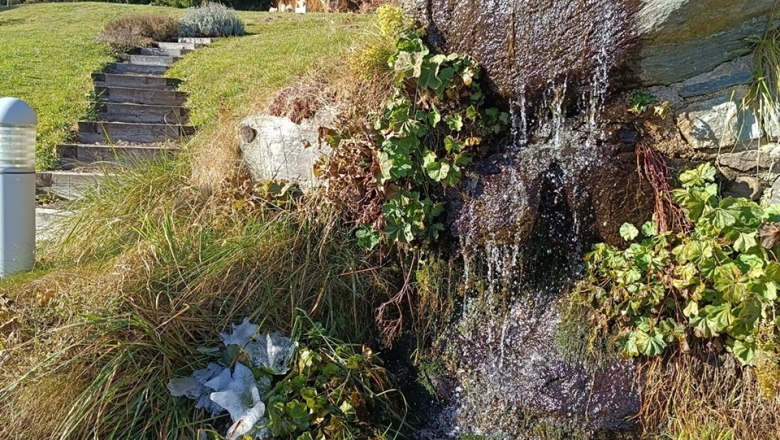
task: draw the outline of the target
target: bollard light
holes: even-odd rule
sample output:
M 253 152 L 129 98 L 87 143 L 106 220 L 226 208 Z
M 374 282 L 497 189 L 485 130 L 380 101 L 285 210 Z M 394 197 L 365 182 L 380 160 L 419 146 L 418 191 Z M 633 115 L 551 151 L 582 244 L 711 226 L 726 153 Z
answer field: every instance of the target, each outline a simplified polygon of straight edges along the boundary
M 35 111 L 23 101 L 13 98 L 0 98 L 0 278 L 32 269 L 35 261 L 35 189 L 35 148 L 37 119 Z

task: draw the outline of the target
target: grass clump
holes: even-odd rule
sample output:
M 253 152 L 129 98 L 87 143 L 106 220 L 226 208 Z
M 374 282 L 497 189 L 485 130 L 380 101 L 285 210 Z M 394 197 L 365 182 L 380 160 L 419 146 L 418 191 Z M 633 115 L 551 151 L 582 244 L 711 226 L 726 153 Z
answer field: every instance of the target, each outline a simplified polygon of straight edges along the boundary
M 181 19 L 179 25 L 181 37 L 216 37 L 241 36 L 245 34 L 244 24 L 235 12 L 235 11 L 220 3 L 207 2 L 198 7 L 188 10 Z
M 393 269 L 382 270 L 364 256 L 349 232 L 315 199 L 271 199 L 239 176 L 212 195 L 189 184 L 187 163 L 167 161 L 129 172 L 85 196 L 68 226 L 70 233 L 41 251 L 43 274 L 32 279 L 4 280 L 0 287 L 0 296 L 10 303 L 17 330 L 2 334 L 5 361 L 0 378 L 0 436 L 8 438 L 33 423 L 49 434 L 38 438 L 192 438 L 199 429 L 209 429 L 211 421 L 195 416 L 191 405 L 170 397 L 165 385 L 171 377 L 186 375 L 208 359 L 195 348 L 215 345 L 214 335 L 245 315 L 267 332 L 289 332 L 299 309 L 321 322 L 328 333 L 352 343 L 373 339 L 373 311 L 395 287 Z M 79 386 L 56 389 L 46 386 L 47 400 L 27 409 L 15 398 L 22 389 L 29 395 L 40 395 L 52 375 L 68 375 Z M 47 408 L 54 401 L 65 402 L 66 414 Z
M 723 359 L 702 344 L 693 348 L 689 354 L 651 360 L 641 367 L 641 377 L 643 381 L 643 403 L 639 418 L 649 438 L 684 440 L 775 440 L 780 438 L 780 399 L 766 397 L 760 389 L 755 370 L 742 368 L 732 359 Z
M 749 93 L 742 104 L 746 107 L 753 107 L 761 118 L 765 130 L 769 126 L 780 127 L 780 29 L 776 24 L 780 16 L 780 7 L 776 6 L 770 15 L 766 31 L 760 36 L 752 40 L 753 46 L 753 62 L 754 70 L 752 84 Z
M 179 34 L 179 25 L 177 20 L 170 16 L 151 13 L 134 13 L 119 17 L 106 23 L 103 31 L 98 37 L 98 41 L 108 44 L 116 53 L 128 53 L 140 48 L 149 47 L 156 41 L 175 41 Z

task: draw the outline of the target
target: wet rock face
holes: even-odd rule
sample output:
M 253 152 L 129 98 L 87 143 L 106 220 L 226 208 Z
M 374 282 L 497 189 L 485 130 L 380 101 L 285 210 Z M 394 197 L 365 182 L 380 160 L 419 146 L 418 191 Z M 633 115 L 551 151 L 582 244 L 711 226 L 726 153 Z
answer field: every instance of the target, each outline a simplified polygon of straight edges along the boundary
M 528 296 L 515 303 L 505 316 L 471 310 L 467 311 L 461 323 L 463 330 L 453 344 L 462 362 L 457 374 L 461 384 L 458 390 L 458 405 L 455 411 L 459 434 L 475 434 L 494 439 L 538 439 L 540 431 L 554 426 L 561 438 L 581 438 L 576 435 L 597 436 L 630 432 L 637 428 L 630 419 L 639 411 L 639 391 L 633 382 L 634 368 L 630 363 L 617 363 L 594 374 L 587 372 L 583 367 L 567 362 L 555 347 L 556 329 L 561 316 L 551 300 L 538 300 L 547 296 L 544 292 L 528 292 Z
M 406 7 L 419 19 L 428 25 L 431 43 L 440 51 L 465 53 L 475 57 L 485 68 L 495 90 L 508 99 L 515 97 L 518 90 L 523 89 L 530 93 L 536 93 L 550 81 L 558 81 L 566 77 L 572 82 L 591 76 L 598 69 L 602 68 L 605 60 L 619 57 L 630 36 L 630 14 L 634 0 L 593 0 L 519 1 L 406 0 Z
M 747 54 L 750 48 L 748 38 L 758 35 L 765 27 L 775 0 L 533 0 L 529 1 L 457 0 L 404 0 L 405 7 L 430 28 L 431 40 L 438 49 L 471 54 L 484 66 L 497 91 L 505 98 L 513 98 L 521 88 L 532 91 L 564 76 L 575 82 L 590 75 L 607 59 L 612 60 L 613 67 L 625 68 L 643 86 L 672 84 L 709 71 L 721 64 Z
M 765 28 L 775 0 L 644 0 L 636 16 L 636 30 L 640 51 L 631 61 L 641 83 L 646 86 L 676 83 L 711 70 L 720 65 L 750 52 L 749 38 L 760 34 Z
M 544 255 L 555 255 L 551 248 L 560 247 L 560 252 L 578 259 L 577 252 L 587 250 L 591 244 L 602 241 L 619 246 L 624 244 L 618 230 L 625 221 L 640 225 L 649 218 L 654 208 L 653 190 L 639 176 L 632 144 L 619 142 L 628 130 L 619 127 L 603 145 L 585 146 L 586 133 L 582 131 L 568 131 L 565 135 L 567 145 L 559 149 L 543 144 L 517 150 L 510 147 L 504 152 L 477 162 L 470 169 L 457 197 L 450 202 L 449 219 L 450 231 L 466 248 L 491 244 L 504 245 L 513 244 L 521 252 L 534 254 L 544 250 Z
M 466 279 L 478 285 L 467 299 L 445 352 L 458 363 L 451 373 L 460 385 L 450 411 L 444 411 L 459 435 L 474 434 L 499 439 L 534 439 L 539 429 L 555 428 L 562 437 L 581 435 L 613 435 L 637 429 L 630 420 L 639 410 L 639 391 L 634 381 L 634 369 L 631 363 L 617 363 L 593 375 L 581 365 L 567 361 L 555 343 L 561 318 L 559 299 L 563 298 L 581 266 L 581 257 L 595 242 L 604 241 L 623 246 L 618 230 L 625 221 L 640 224 L 650 218 L 654 201 L 652 189 L 638 177 L 631 133 L 622 128 L 606 132 L 604 142 L 588 146 L 587 125 L 562 129 L 563 147 L 554 149 L 552 140 L 517 149 L 509 145 L 502 154 L 475 163 L 459 197 L 451 202 L 450 232 L 459 239 L 458 253 L 466 259 Z

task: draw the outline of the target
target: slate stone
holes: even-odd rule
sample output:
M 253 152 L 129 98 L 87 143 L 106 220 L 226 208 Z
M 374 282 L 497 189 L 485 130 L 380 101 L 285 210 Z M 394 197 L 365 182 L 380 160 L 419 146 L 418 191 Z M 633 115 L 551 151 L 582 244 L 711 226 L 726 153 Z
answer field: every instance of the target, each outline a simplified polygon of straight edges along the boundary
M 628 61 L 638 63 L 636 69 L 640 81 L 644 86 L 673 84 L 712 70 L 723 63 L 748 54 L 751 50 L 748 38 L 760 35 L 766 28 L 768 17 L 774 5 L 774 0 L 648 0 L 643 3 L 637 16 L 637 32 L 641 47 L 637 59 Z
M 680 97 L 689 98 L 713 93 L 739 85 L 749 84 L 753 76 L 752 56 L 737 58 L 739 59 L 723 64 L 712 71 L 691 78 L 677 85 L 677 89 Z
M 712 98 L 693 103 L 680 111 L 677 116 L 677 124 L 684 138 L 693 149 L 715 149 L 728 150 L 738 147 L 742 147 L 762 138 L 763 134 L 758 119 L 753 110 L 743 108 L 741 100 L 747 92 L 745 87 L 723 91 L 718 95 Z

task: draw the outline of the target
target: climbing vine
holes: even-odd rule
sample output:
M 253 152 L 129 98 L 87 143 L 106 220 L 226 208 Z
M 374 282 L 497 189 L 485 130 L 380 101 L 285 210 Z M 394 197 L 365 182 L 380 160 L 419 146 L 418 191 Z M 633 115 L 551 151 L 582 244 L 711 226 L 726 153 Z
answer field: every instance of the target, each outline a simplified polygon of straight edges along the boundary
M 587 267 L 585 276 L 575 289 L 575 300 L 586 308 L 592 329 L 591 341 L 606 336 L 616 344 L 625 357 L 660 356 L 674 346 L 686 351 L 691 337 L 721 342 L 744 365 L 755 365 L 759 359 L 771 359 L 771 365 L 777 366 L 777 339 L 780 328 L 780 319 L 777 314 L 780 279 L 780 205 L 764 208 L 747 198 L 719 198 L 715 167 L 705 164 L 681 174 L 682 188 L 673 191 L 674 198 L 683 208 L 694 229 L 688 233 L 658 232 L 655 223 L 649 221 L 640 228 L 625 223 L 620 234 L 631 244 L 624 250 L 605 244 L 598 244 L 586 258 Z

